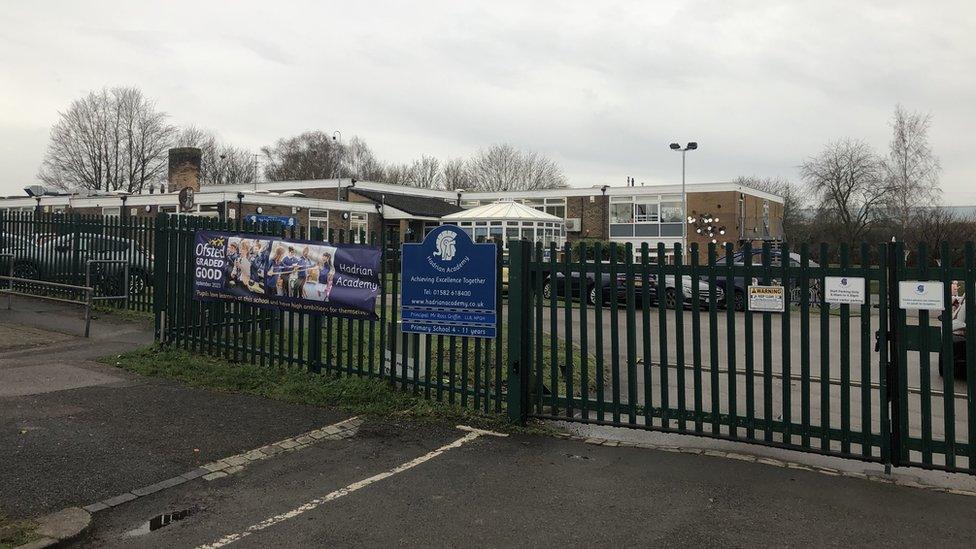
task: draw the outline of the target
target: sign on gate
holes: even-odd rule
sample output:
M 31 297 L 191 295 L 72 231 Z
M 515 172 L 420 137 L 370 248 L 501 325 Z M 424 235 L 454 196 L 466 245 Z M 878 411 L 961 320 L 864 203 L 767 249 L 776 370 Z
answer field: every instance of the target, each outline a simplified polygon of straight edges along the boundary
M 491 243 L 477 244 L 458 226 L 446 225 L 433 230 L 421 243 L 404 243 L 402 251 L 401 277 L 402 283 L 401 300 L 402 332 L 492 338 L 496 337 L 497 305 L 496 301 L 497 281 L 497 258 L 496 245 Z
M 865 304 L 865 279 L 860 277 L 831 277 L 829 276 L 825 278 L 825 300 L 827 303 L 844 304 Z
M 784 312 L 786 303 L 785 294 L 785 290 L 783 286 L 770 286 L 750 285 L 748 288 L 748 308 L 750 311 L 763 312 Z
M 901 309 L 924 310 L 943 310 L 945 307 L 944 296 L 944 286 L 943 282 L 937 281 L 899 281 L 899 305 Z
M 376 320 L 375 303 L 379 287 L 380 251 L 377 247 L 354 244 L 336 244 L 299 240 L 287 240 L 269 236 L 222 232 L 196 231 L 193 261 L 194 283 L 194 299 L 205 301 L 216 300 L 236 301 L 261 307 L 358 319 Z

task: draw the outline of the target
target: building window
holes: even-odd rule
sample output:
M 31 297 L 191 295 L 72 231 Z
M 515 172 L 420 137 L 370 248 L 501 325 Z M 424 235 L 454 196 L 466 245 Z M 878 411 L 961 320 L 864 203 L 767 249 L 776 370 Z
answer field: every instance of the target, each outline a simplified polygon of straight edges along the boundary
M 350 228 L 353 232 L 353 242 L 358 243 L 363 243 L 364 241 L 368 241 L 368 235 L 365 234 L 368 227 L 368 217 L 366 213 L 361 213 L 355 212 L 350 214 Z
M 307 236 L 308 239 L 312 239 L 312 228 L 321 228 L 324 240 L 328 238 L 329 214 L 328 210 L 321 210 L 309 209 L 309 218 Z
M 634 205 L 634 217 L 636 222 L 641 223 L 655 223 L 659 221 L 658 211 L 659 205 L 656 203 L 639 203 Z
M 660 221 L 663 223 L 684 223 L 684 216 L 681 202 L 662 202 L 660 206 Z
M 634 223 L 634 207 L 632 203 L 628 202 L 626 203 L 614 203 L 610 205 L 609 213 L 610 223 Z

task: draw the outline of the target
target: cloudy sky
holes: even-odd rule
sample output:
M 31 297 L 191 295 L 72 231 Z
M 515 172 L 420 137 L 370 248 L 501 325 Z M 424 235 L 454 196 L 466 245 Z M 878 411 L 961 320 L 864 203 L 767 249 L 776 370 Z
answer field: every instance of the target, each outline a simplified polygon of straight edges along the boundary
M 443 158 L 466 155 L 497 141 L 545 152 L 562 165 L 572 185 L 623 184 L 628 175 L 648 184 L 680 181 L 680 159 L 666 147 L 671 140 L 698 140 L 701 149 L 689 155 L 688 181 L 722 181 L 741 175 L 797 177 L 797 164 L 834 138 L 862 138 L 880 150 L 888 146 L 891 114 L 896 103 L 933 115 L 931 141 L 942 162 L 945 195 L 949 202 L 976 204 L 976 5 L 971 2 L 820 1 L 520 2 L 211 2 L 67 2 L 4 2 L 0 43 L 0 194 L 16 194 L 33 181 L 45 150 L 49 128 L 70 101 L 102 86 L 137 85 L 177 122 L 213 129 L 227 142 L 255 149 L 279 138 L 315 128 L 363 137 L 382 160 L 406 161 L 426 153 Z

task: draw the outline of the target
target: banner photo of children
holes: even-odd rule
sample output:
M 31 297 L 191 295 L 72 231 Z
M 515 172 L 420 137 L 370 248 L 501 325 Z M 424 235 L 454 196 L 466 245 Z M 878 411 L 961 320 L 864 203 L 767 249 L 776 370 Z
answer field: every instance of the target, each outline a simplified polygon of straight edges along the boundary
M 281 239 L 265 236 L 197 230 L 193 257 L 194 279 L 194 298 L 200 300 L 229 300 L 270 308 L 350 318 L 376 320 L 375 303 L 379 291 L 380 249 L 374 246 Z

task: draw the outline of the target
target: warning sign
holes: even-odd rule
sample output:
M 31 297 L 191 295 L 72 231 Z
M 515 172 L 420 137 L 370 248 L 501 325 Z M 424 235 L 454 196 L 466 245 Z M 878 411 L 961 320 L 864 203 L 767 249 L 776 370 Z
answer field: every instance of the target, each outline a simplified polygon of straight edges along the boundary
M 752 285 L 748 287 L 748 310 L 758 312 L 784 312 L 786 304 L 785 289 L 783 286 L 766 286 Z

